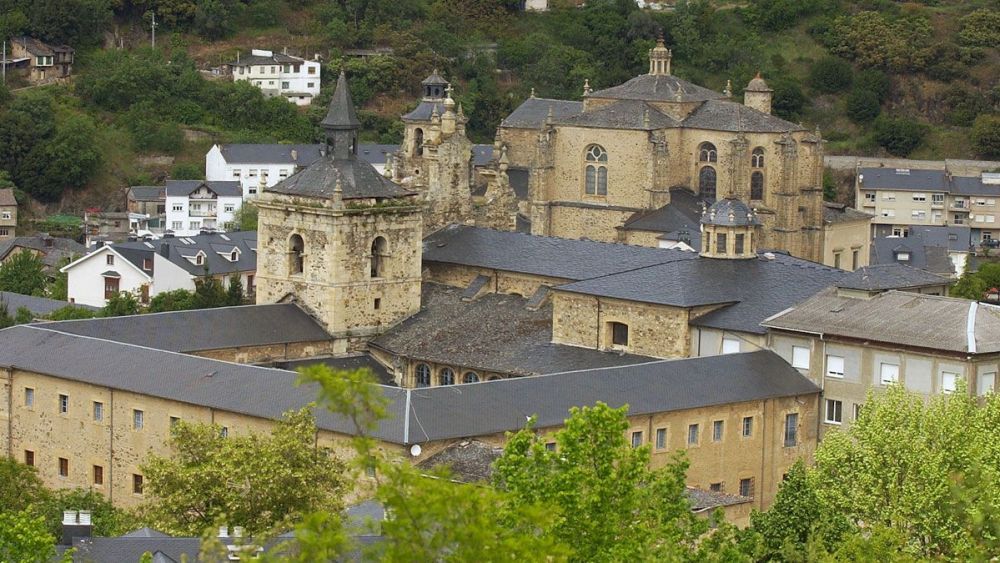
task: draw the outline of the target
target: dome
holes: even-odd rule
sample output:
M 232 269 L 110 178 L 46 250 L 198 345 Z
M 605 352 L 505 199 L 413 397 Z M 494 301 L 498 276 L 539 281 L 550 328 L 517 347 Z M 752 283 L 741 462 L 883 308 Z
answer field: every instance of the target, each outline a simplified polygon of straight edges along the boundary
M 750 81 L 744 91 L 761 92 L 770 92 L 772 91 L 764 80 L 758 71 L 755 77 Z
M 727 198 L 715 202 L 704 212 L 700 221 L 703 224 L 707 225 L 730 226 L 750 226 L 761 225 L 760 221 L 753 210 L 747 204 L 737 199 Z

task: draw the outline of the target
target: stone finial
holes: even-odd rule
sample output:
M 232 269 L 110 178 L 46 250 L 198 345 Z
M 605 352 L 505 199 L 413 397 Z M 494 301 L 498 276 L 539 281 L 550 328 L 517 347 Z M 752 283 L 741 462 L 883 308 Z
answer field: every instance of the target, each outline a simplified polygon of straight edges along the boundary
M 263 172 L 259 175 L 258 190 L 258 194 L 262 193 L 266 187 L 266 176 Z
M 649 112 L 648 108 L 645 108 L 643 114 L 643 127 L 648 128 L 650 124 L 649 113 Z
M 338 209 L 343 208 L 343 196 L 342 179 L 338 173 L 333 192 L 333 197 L 332 199 L 333 207 Z
M 677 88 L 675 92 L 675 101 L 679 101 L 677 102 L 683 101 L 684 94 L 684 90 L 683 85 L 684 84 L 678 83 Z
M 391 179 L 393 176 L 392 164 L 393 158 L 392 154 L 386 154 L 386 161 L 383 172 L 383 176 Z
M 440 114 L 437 103 L 436 105 L 435 103 L 432 109 L 431 120 L 433 122 L 440 119 Z
M 530 96 L 529 97 L 533 99 L 534 98 L 536 97 L 535 93 L 535 89 L 536 88 L 532 87 L 530 92 Z
M 509 160 L 507 154 L 507 150 L 505 146 L 501 147 L 501 152 L 499 160 L 499 169 L 505 172 L 508 168 L 509 164 Z
M 723 94 L 727 97 L 732 97 L 732 89 L 731 80 L 727 79 L 726 85 L 724 91 L 723 89 Z
M 660 75 L 669 76 L 671 72 L 671 50 L 665 47 L 664 39 L 662 33 L 658 37 L 656 46 L 649 51 L 649 59 L 650 65 L 648 74 L 653 75 Z
M 463 106 L 460 102 L 457 109 L 457 114 L 460 118 L 465 116 Z
M 547 115 L 545 121 L 546 124 L 551 125 L 554 119 L 554 113 L 553 106 L 550 104 L 548 107 Z
M 589 83 L 589 79 L 585 79 L 584 87 L 583 88 L 583 92 L 584 96 L 586 96 L 590 94 L 592 90 Z

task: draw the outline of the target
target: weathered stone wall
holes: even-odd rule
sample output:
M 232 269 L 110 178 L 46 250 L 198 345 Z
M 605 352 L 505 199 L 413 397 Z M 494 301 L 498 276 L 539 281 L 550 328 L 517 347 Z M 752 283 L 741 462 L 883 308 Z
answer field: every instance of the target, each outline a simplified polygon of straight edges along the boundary
M 244 364 L 262 363 L 277 360 L 291 360 L 336 354 L 337 350 L 332 340 L 325 341 L 303 342 L 256 346 L 240 347 L 192 352 L 192 355 L 208 358 Z
M 540 286 L 554 286 L 567 283 L 571 280 L 496 270 L 443 263 L 429 262 L 425 264 L 425 280 L 454 287 L 465 288 L 478 276 L 482 275 L 490 277 L 491 281 L 483 291 L 490 293 L 515 294 L 525 297 L 531 297 Z

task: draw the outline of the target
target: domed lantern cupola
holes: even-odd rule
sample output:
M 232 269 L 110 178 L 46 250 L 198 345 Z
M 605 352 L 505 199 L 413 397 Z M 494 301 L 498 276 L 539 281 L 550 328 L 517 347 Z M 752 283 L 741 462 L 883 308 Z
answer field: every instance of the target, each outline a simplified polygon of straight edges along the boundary
M 432 74 L 421 82 L 423 89 L 423 99 L 429 101 L 438 101 L 443 100 L 446 96 L 446 89 L 449 83 L 439 73 L 436 68 Z
M 735 259 L 747 259 L 756 257 L 758 232 L 761 223 L 755 212 L 746 203 L 734 198 L 726 198 L 717 201 L 703 211 L 701 221 L 702 241 L 701 256 L 708 258 Z

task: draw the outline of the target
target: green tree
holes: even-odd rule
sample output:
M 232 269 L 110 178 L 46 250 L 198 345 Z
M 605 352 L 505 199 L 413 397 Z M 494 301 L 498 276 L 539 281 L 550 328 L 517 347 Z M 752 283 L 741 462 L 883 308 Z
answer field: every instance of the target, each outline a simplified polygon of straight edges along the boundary
M 133 293 L 122 291 L 108 299 L 104 308 L 102 309 L 101 316 L 108 317 L 112 317 L 134 315 L 139 313 L 139 303 L 137 298 Z
M 97 315 L 95 312 L 91 310 L 73 305 L 67 305 L 49 313 L 48 319 L 55 321 L 66 320 L 84 319 L 93 318 Z
M 888 118 L 881 115 L 874 123 L 873 137 L 877 144 L 883 147 L 891 154 L 895 156 L 904 157 L 908 155 L 921 144 L 929 129 L 927 126 L 911 119 L 903 118 Z
M 175 180 L 200 180 L 204 179 L 204 168 L 195 163 L 178 163 L 173 168 L 170 177 Z
M 165 457 L 154 456 L 141 466 L 154 500 L 148 508 L 149 520 L 161 530 L 178 534 L 199 535 L 220 522 L 239 522 L 250 535 L 264 533 L 293 523 L 307 513 L 322 509 L 334 512 L 339 510 L 344 489 L 344 465 L 324 448 L 316 446 L 316 422 L 308 409 L 287 413 L 270 435 L 256 434 L 223 437 L 218 426 L 177 422 L 171 433 L 172 455 Z
M 55 559 L 56 553 L 55 544 L 57 539 L 46 530 L 44 518 L 32 515 L 30 512 L 0 511 L 0 560 L 11 563 L 46 563 Z M 72 553 L 59 560 L 66 562 L 72 561 Z
M 195 282 L 196 288 L 192 298 L 192 303 L 196 309 L 221 307 L 226 305 L 228 299 L 226 289 L 221 281 L 214 277 L 210 277 L 206 276 Z
M 983 8 L 974 11 L 960 19 L 961 28 L 958 39 L 965 45 L 988 48 L 995 47 L 1000 43 L 1000 10 L 987 8 Z
M 8 306 L 5 300 L 0 296 L 0 329 L 7 328 L 15 325 L 16 323 L 14 317 L 10 314 Z
M 981 114 L 974 120 L 971 132 L 971 137 L 973 148 L 980 157 L 993 159 L 1000 158 L 1000 115 L 996 114 Z
M 881 110 L 878 95 L 873 92 L 855 87 L 848 96 L 846 102 L 847 115 L 851 120 L 862 124 L 871 122 L 878 116 Z
M 800 118 L 807 99 L 798 82 L 791 79 L 784 78 L 770 81 L 769 85 L 774 89 L 773 96 L 772 109 L 775 115 L 788 120 L 797 120 Z
M 36 468 L 18 462 L 8 457 L 0 457 L 0 512 L 19 512 L 41 503 L 46 499 L 48 491 L 44 487 L 42 481 L 38 476 Z
M 808 79 L 810 86 L 822 93 L 835 93 L 844 91 L 851 86 L 853 78 L 853 70 L 849 62 L 836 57 L 824 57 L 810 67 Z
M 239 274 L 234 274 L 230 276 L 227 290 L 226 305 L 231 306 L 235 306 L 242 305 L 245 297 L 242 282 Z
M 855 74 L 854 83 L 854 88 L 867 91 L 874 93 L 880 105 L 888 100 L 889 95 L 891 91 L 891 80 L 885 73 L 877 69 L 864 69 Z
M 949 293 L 954 297 L 959 297 L 968 299 L 979 300 L 983 299 L 985 291 L 995 287 L 1000 287 L 1000 263 L 990 262 L 986 262 L 981 264 L 978 271 L 974 272 L 966 271 L 952 287 Z
M 17 309 L 15 313 L 14 320 L 15 324 L 26 324 L 31 323 L 34 319 L 34 315 L 31 310 L 26 307 L 22 306 Z
M 48 531 L 56 537 L 61 536 L 63 512 L 67 510 L 86 510 L 91 512 L 94 536 L 117 536 L 131 531 L 139 527 L 140 523 L 130 512 L 114 507 L 104 495 L 96 491 L 80 489 L 60 489 L 48 491 L 43 496 L 43 500 L 33 507 L 32 512 L 43 517 Z
M 233 225 L 234 229 L 240 231 L 256 231 L 258 224 L 258 207 L 251 202 L 245 200 L 234 214 Z
M 149 304 L 149 312 L 162 312 L 188 310 L 197 308 L 194 301 L 194 294 L 187 290 L 181 288 L 176 290 L 162 292 L 152 297 Z
M 27 295 L 43 295 L 46 283 L 46 279 L 43 269 L 43 264 L 38 256 L 27 250 L 22 250 L 0 266 L 0 291 L 5 291 Z

